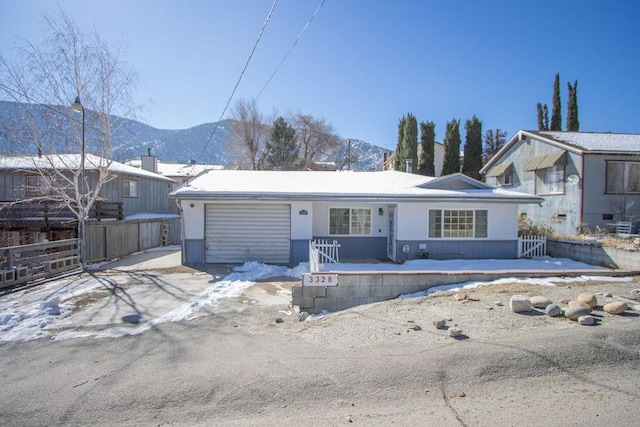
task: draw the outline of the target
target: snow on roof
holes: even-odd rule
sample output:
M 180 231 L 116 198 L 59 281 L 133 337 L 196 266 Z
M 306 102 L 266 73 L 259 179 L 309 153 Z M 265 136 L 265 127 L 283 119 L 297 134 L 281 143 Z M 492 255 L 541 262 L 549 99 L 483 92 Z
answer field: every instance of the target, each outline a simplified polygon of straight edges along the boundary
M 578 132 L 536 131 L 538 132 L 530 132 L 547 138 L 579 147 L 587 151 L 602 151 L 625 152 L 640 152 L 640 134 L 604 133 Z
M 279 171 L 221 170 L 208 172 L 195 179 L 188 185 L 176 190 L 171 194 L 178 198 L 233 198 L 264 197 L 285 199 L 298 198 L 317 199 L 318 197 L 380 198 L 388 199 L 401 198 L 419 199 L 424 198 L 464 198 L 494 200 L 514 200 L 525 203 L 537 203 L 541 201 L 539 197 L 527 194 L 499 189 L 478 182 L 477 188 L 454 189 L 424 188 L 420 187 L 436 178 L 395 171 L 353 172 Z
M 33 155 L 24 155 L 12 156 L 0 155 L 0 170 L 23 170 L 46 169 L 79 169 L 81 161 L 81 154 L 54 154 L 41 156 Z M 112 160 L 109 166 L 109 171 L 115 173 L 153 178 L 168 181 L 174 181 L 169 178 L 144 170 L 120 163 Z M 91 154 L 85 154 L 85 170 L 96 170 L 102 165 L 106 165 L 107 159 Z
M 157 161 L 157 166 L 158 174 L 169 177 L 191 177 L 208 170 L 219 170 L 224 169 L 224 165 L 196 164 L 189 164 Z M 126 164 L 137 168 L 141 168 L 141 160 L 139 159 L 127 161 Z

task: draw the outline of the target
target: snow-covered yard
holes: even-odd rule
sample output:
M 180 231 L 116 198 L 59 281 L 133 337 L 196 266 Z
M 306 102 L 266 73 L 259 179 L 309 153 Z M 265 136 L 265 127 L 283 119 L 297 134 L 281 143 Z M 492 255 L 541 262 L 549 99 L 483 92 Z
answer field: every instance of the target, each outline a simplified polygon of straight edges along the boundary
M 149 270 L 149 261 L 144 261 L 145 274 L 136 274 L 136 264 L 129 265 L 126 269 L 87 272 L 0 296 L 0 341 L 27 341 L 42 338 L 57 340 L 90 336 L 101 338 L 140 334 L 161 323 L 184 321 L 211 313 L 208 309 L 226 299 L 237 297 L 259 280 L 278 277 L 291 277 L 294 281 L 310 270 L 307 262 L 292 268 L 249 262 L 235 268 L 232 273 L 224 277 L 214 277 L 205 273 L 155 273 Z M 401 264 L 331 264 L 332 271 L 435 270 L 542 270 L 603 269 L 566 259 L 545 258 L 526 260 L 451 260 L 447 261 L 415 260 Z M 589 276 L 580 278 L 506 279 L 490 282 L 472 282 L 442 286 L 404 297 L 419 296 L 438 291 L 477 287 L 487 284 L 512 283 L 516 282 L 552 286 L 556 283 L 587 281 Z M 598 277 L 598 280 L 630 281 L 632 278 L 616 278 Z

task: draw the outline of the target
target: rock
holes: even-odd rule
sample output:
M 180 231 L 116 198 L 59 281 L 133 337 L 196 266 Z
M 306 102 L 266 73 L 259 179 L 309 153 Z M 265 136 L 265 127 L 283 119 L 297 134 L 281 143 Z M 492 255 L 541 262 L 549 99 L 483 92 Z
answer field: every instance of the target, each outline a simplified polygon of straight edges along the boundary
M 297 317 L 298 321 L 300 321 L 300 322 L 305 320 L 309 317 L 309 313 L 305 311 L 301 311 Z
M 604 292 L 603 295 L 604 297 L 608 298 L 612 297 L 612 294 L 608 292 Z
M 579 294 L 576 300 L 587 304 L 592 308 L 595 308 L 597 305 L 597 301 L 596 296 L 592 293 L 586 292 L 588 293 L 583 293 Z
M 626 302 L 619 301 L 615 301 L 615 302 L 608 303 L 603 306 L 603 310 L 608 313 L 613 314 L 621 314 L 627 310 L 628 306 Z
M 283 323 L 284 321 L 281 317 L 277 317 L 275 320 L 275 323 Z
M 568 304 L 570 301 L 570 300 L 565 298 L 565 299 L 560 300 L 560 303 L 564 304 Z
M 533 308 L 530 301 L 528 297 L 520 295 L 513 295 L 510 300 L 510 307 L 511 311 L 515 313 L 526 312 L 532 311 Z
M 433 325 L 434 325 L 436 329 L 440 329 L 444 328 L 446 322 L 445 319 L 439 319 L 433 321 Z
M 572 320 L 576 321 L 582 316 L 586 316 L 590 314 L 592 310 L 588 307 L 580 306 L 577 307 L 571 307 L 567 308 L 564 312 L 564 316 L 569 319 Z
M 545 314 L 546 314 L 551 317 L 557 317 L 561 315 L 562 313 L 562 309 L 556 304 L 550 304 L 545 307 Z
M 497 301 L 493 303 L 497 306 L 502 306 L 504 305 L 501 301 Z
M 421 329 L 422 328 L 413 321 L 408 321 L 407 331 L 412 331 L 410 330 L 416 331 L 420 331 Z
M 550 304 L 553 302 L 548 298 L 543 296 L 534 296 L 529 298 L 531 305 L 535 308 L 540 308 L 544 309 L 545 308 Z
M 450 328 L 448 331 L 448 335 L 451 337 L 457 337 L 461 335 L 462 335 L 462 329 L 458 328 Z
M 591 312 L 592 308 L 589 304 L 583 302 L 572 300 L 573 301 L 569 301 L 568 304 L 569 308 L 577 308 L 581 307 L 588 308 Z
M 466 397 L 466 393 L 464 392 L 459 392 L 458 394 L 457 392 L 457 397 Z
M 294 305 L 293 308 L 293 313 L 298 314 L 301 312 L 300 306 L 298 305 Z
M 582 325 L 586 325 L 588 326 L 595 325 L 596 323 L 596 321 L 594 317 L 590 315 L 583 315 L 585 316 L 580 316 L 578 319 L 578 323 Z
M 461 292 L 457 293 L 453 296 L 456 301 L 460 301 L 465 300 L 469 297 L 468 296 L 466 293 L 462 293 Z

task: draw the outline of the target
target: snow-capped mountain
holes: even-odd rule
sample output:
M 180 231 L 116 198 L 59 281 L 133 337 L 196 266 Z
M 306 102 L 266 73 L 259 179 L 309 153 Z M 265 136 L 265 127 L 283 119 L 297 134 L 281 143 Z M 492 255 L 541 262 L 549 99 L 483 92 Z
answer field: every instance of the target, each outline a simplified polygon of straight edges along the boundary
M 228 131 L 228 120 L 221 121 L 216 128 L 215 123 L 207 123 L 186 129 L 176 130 L 158 129 L 137 121 L 113 116 L 112 121 L 113 136 L 112 143 L 112 159 L 122 162 L 138 158 L 149 151 L 160 160 L 184 163 L 194 160 L 198 163 L 227 165 L 233 163 L 225 147 Z M 73 152 L 79 148 L 78 136 L 72 133 L 71 123 L 79 118 L 67 107 L 35 105 L 26 113 L 34 117 L 38 127 L 39 139 L 48 143 L 52 152 Z M 37 149 L 31 140 L 29 126 L 35 120 L 24 117 L 25 111 L 22 105 L 12 102 L 0 101 L 0 154 L 36 153 Z M 350 164 L 352 170 L 380 170 L 382 161 L 382 153 L 389 150 L 355 139 L 351 139 L 351 154 L 357 159 Z M 101 131 L 94 125 L 98 120 L 92 120 L 92 113 L 87 110 L 85 119 L 86 133 L 85 137 L 87 153 L 100 154 L 96 135 Z M 347 156 L 348 144 L 346 140 L 341 147 L 319 161 L 334 161 Z

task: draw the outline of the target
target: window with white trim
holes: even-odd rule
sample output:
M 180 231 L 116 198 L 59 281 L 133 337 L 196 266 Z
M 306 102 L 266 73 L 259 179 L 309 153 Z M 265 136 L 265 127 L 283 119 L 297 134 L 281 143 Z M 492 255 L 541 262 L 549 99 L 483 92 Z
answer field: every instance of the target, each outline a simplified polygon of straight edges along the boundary
M 508 186 L 512 186 L 513 184 L 513 174 L 510 170 L 501 175 L 496 176 L 496 183 L 498 187 Z
M 371 209 L 330 208 L 329 215 L 329 235 L 371 235 Z
M 640 194 L 640 162 L 610 161 L 606 161 L 606 193 L 611 194 Z
M 136 198 L 138 197 L 138 181 L 136 180 L 123 179 L 123 197 Z
M 484 238 L 488 237 L 488 211 L 479 209 L 477 210 L 470 210 L 430 209 L 428 212 L 428 234 L 429 238 Z
M 561 164 L 557 164 L 551 167 L 535 170 L 536 180 L 536 194 L 563 194 L 565 189 L 564 186 L 564 182 L 565 166 Z
M 25 196 L 40 196 L 46 194 L 46 185 L 43 177 L 39 175 L 25 175 Z

